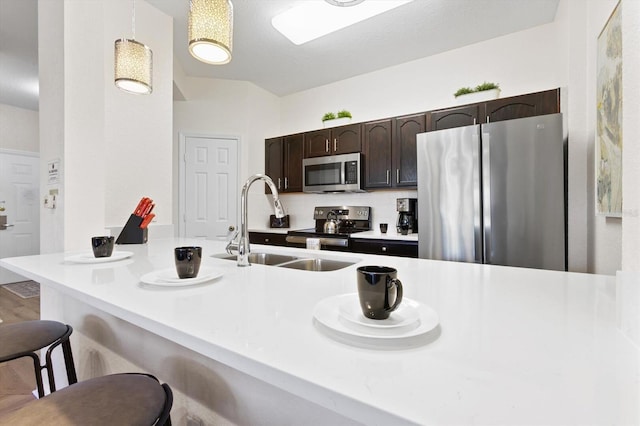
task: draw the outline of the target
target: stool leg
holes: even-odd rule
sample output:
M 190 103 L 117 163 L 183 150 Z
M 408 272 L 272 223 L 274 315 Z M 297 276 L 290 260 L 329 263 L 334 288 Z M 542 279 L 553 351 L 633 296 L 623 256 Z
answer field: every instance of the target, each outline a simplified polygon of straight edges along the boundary
M 62 344 L 62 349 L 65 363 L 65 367 L 67 371 L 67 376 L 69 385 L 77 383 L 77 377 L 74 365 L 70 342 L 69 338 L 73 331 L 72 327 L 67 325 L 67 330 L 63 336 L 49 347 L 46 353 L 46 366 L 50 387 L 50 391 L 53 392 L 56 390 L 55 379 L 53 371 L 53 367 L 51 357 L 52 351 L 58 346 Z
M 69 385 L 77 383 L 77 378 L 70 342 L 68 338 L 62 345 L 63 352 Z
M 32 358 L 33 362 L 36 382 L 39 398 L 45 397 L 45 395 L 42 378 L 42 369 L 39 357 L 35 353 L 31 353 L 27 355 Z

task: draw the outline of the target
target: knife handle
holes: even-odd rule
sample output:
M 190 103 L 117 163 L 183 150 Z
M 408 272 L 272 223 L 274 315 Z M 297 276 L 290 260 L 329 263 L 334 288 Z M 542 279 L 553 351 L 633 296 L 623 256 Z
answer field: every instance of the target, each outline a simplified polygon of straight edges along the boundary
M 139 227 L 142 229 L 148 228 L 147 227 L 148 225 L 155 216 L 155 214 L 151 213 L 152 214 L 148 214 L 143 220 Z

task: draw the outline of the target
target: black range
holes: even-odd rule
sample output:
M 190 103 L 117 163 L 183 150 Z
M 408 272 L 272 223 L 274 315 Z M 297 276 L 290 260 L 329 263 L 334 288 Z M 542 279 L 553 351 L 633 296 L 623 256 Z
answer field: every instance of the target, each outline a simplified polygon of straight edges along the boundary
M 363 206 L 327 206 L 325 207 L 314 207 L 314 213 L 315 227 L 306 229 L 296 230 L 292 230 L 288 232 L 286 237 L 287 245 L 293 247 L 306 248 L 308 239 L 318 239 L 322 249 L 341 251 L 348 251 L 350 243 L 349 237 L 355 233 L 371 230 L 371 207 Z

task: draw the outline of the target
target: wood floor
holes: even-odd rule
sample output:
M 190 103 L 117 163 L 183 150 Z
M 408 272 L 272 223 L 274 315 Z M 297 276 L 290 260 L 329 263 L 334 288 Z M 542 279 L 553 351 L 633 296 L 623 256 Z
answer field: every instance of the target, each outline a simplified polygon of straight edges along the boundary
M 32 362 L 30 358 L 24 358 L 6 362 L 0 364 L 0 414 L 13 409 L 35 398 L 31 392 L 36 388 Z M 1 325 L 40 318 L 40 297 L 35 297 L 24 299 L 17 296 L 0 286 L 0 317 L 3 321 Z

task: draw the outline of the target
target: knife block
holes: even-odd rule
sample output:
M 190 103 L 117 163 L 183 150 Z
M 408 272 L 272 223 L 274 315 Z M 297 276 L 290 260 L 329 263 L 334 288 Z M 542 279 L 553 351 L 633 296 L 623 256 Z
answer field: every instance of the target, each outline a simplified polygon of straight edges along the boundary
M 143 220 L 143 218 L 139 216 L 132 214 L 125 225 L 118 237 L 115 244 L 143 244 L 147 242 L 148 234 L 148 228 L 142 229 L 139 227 Z

